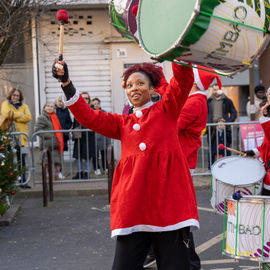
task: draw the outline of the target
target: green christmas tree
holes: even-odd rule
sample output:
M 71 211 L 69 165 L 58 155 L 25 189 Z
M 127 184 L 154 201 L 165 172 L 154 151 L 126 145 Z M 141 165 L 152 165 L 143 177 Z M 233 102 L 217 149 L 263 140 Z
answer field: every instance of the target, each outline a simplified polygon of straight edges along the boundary
M 15 158 L 17 145 L 14 137 L 10 133 L 6 133 L 6 131 L 0 130 L 0 215 L 2 216 L 7 211 L 10 206 L 10 202 L 12 201 L 12 197 L 17 190 L 16 183 L 24 171 L 19 169 L 19 165 Z

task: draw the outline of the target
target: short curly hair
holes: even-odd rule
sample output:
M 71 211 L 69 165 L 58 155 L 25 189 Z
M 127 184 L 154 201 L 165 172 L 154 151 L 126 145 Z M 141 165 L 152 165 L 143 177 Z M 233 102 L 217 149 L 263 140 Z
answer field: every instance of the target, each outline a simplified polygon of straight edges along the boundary
M 163 76 L 161 69 L 157 66 L 151 63 L 144 63 L 140 64 L 136 64 L 127 69 L 123 74 L 123 87 L 126 88 L 126 83 L 130 75 L 136 72 L 139 72 L 144 74 L 149 78 L 150 86 L 154 86 L 152 87 L 157 88 L 160 86 L 161 80 Z

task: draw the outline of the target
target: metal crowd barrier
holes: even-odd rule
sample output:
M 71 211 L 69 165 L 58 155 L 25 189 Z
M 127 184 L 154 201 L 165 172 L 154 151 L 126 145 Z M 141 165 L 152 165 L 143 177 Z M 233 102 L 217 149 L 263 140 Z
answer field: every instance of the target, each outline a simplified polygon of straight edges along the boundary
M 61 180 L 54 180 L 54 182 L 63 183 L 69 183 L 93 181 L 100 181 L 107 180 L 107 155 L 106 150 L 108 145 L 107 141 L 108 139 L 104 137 L 103 155 L 104 161 L 105 159 L 104 166 L 101 170 L 102 174 L 97 176 L 93 173 L 87 174 L 87 179 L 85 176 L 79 175 L 78 179 L 73 179 L 78 171 L 76 167 L 76 161 L 80 160 L 80 166 L 83 163 L 88 165 L 88 170 L 91 166 L 93 172 L 93 164 L 94 162 L 101 167 L 102 162 L 100 159 L 101 152 L 98 146 L 96 133 L 94 133 L 95 139 L 95 145 L 91 147 L 95 149 L 95 160 L 89 157 L 89 151 L 90 144 L 89 139 L 87 135 L 88 132 L 92 132 L 88 129 L 73 129 L 69 130 L 49 131 L 40 131 L 36 132 L 31 135 L 30 140 L 32 147 L 31 146 L 32 170 L 33 184 L 39 184 L 42 182 L 41 163 L 41 153 L 37 147 L 33 147 L 36 141 L 44 140 L 44 138 L 50 136 L 50 142 L 48 146 L 51 151 L 57 138 L 52 134 L 57 133 L 64 133 L 68 134 L 68 139 L 67 144 L 69 149 L 62 154 L 60 156 L 61 173 L 65 177 Z M 77 142 L 78 159 L 73 158 L 74 142 L 71 135 L 77 132 L 86 133 L 86 140 L 84 141 L 86 149 L 86 158 L 82 162 L 80 144 L 82 143 L 82 139 L 75 139 L 79 141 Z M 54 172 L 56 155 L 52 152 L 52 167 Z
M 31 179 L 31 171 L 32 165 L 30 157 L 30 153 L 29 138 L 28 134 L 27 134 L 23 132 L 10 132 L 12 133 L 7 133 L 8 136 L 10 136 L 11 147 L 15 153 L 15 158 L 14 162 L 15 162 L 19 163 L 19 167 L 21 168 L 25 168 L 25 173 L 24 171 L 25 179 L 23 182 L 23 174 L 16 184 L 17 186 L 21 185 L 25 185 L 29 183 Z M 24 148 L 21 144 L 21 136 L 25 136 L 26 137 L 28 142 L 28 146 Z M 24 159 L 23 161 L 23 157 L 24 155 Z
M 92 164 L 92 172 L 87 179 L 80 177 L 77 179 L 72 179 L 77 172 L 76 161 L 73 157 L 74 141 L 72 138 L 72 133 L 79 131 L 83 133 L 91 132 L 87 129 L 74 129 L 70 130 L 50 131 L 42 131 L 36 132 L 29 136 L 25 133 L 21 132 L 8 133 L 16 142 L 19 147 L 20 151 L 15 154 L 17 162 L 21 162 L 22 167 L 22 156 L 24 153 L 26 157 L 25 162 L 25 183 L 18 182 L 17 185 L 26 184 L 32 179 L 34 184 L 42 184 L 42 153 L 39 147 L 35 146 L 42 136 L 51 135 L 50 145 L 53 146 L 56 139 L 56 137 L 52 135 L 57 132 L 68 134 L 68 151 L 64 151 L 64 153 L 60 155 L 60 162 L 62 169 L 62 174 L 66 177 L 62 180 L 54 180 L 54 182 L 61 183 L 71 183 L 93 181 L 104 181 L 108 179 L 108 157 L 107 149 L 110 144 L 105 137 L 103 147 L 105 160 L 103 163 L 105 168 L 102 168 L 102 175 L 94 175 L 93 164 Z M 206 175 L 211 175 L 211 166 L 214 161 L 212 155 L 209 153 L 212 153 L 213 146 L 210 142 L 214 132 L 217 134 L 219 124 L 215 123 L 206 125 L 207 134 L 202 136 L 202 145 L 198 152 L 198 160 L 196 169 L 192 174 L 193 176 Z M 240 130 L 241 125 L 245 125 L 249 129 L 260 122 L 250 121 L 248 122 L 244 122 L 222 123 L 226 128 L 230 130 L 231 138 L 231 142 L 228 146 L 227 138 L 224 134 L 223 140 L 223 144 L 234 149 L 242 151 L 243 149 L 243 142 Z M 100 154 L 97 142 L 97 137 L 95 134 L 95 149 L 97 154 L 95 158 L 96 163 L 101 165 Z M 26 136 L 28 140 L 28 147 L 22 147 L 20 143 L 20 135 Z M 86 147 L 87 157 L 86 162 L 91 162 L 88 154 L 89 146 L 88 136 L 86 136 Z M 52 165 L 53 171 L 55 166 L 55 158 L 52 151 Z M 251 148 L 253 147 L 253 142 L 251 146 L 247 139 L 246 147 Z M 232 155 L 234 154 L 225 150 L 225 156 Z M 215 146 L 216 153 L 219 153 L 218 142 Z M 253 137 L 257 136 L 255 128 L 253 130 Z M 111 155 L 112 150 L 109 150 L 109 155 Z M 79 158 L 80 160 L 80 151 L 78 151 Z
M 249 130 L 249 137 L 255 137 L 257 136 L 255 128 L 253 129 L 254 126 L 260 122 L 254 121 L 249 121 L 247 122 L 235 122 L 221 123 L 227 129 L 231 136 L 231 143 L 229 143 L 225 132 L 222 139 L 220 140 L 217 139 L 218 127 L 221 124 L 215 123 L 208 123 L 206 127 L 207 134 L 202 136 L 202 144 L 199 150 L 198 155 L 198 160 L 196 170 L 192 174 L 192 176 L 207 175 L 211 175 L 211 167 L 215 160 L 213 160 L 212 152 L 217 152 L 217 156 L 221 151 L 218 147 L 219 143 L 231 148 L 241 151 L 243 151 L 243 140 L 240 129 L 241 125 L 245 125 L 247 130 Z M 245 140 L 246 148 L 251 149 L 249 148 L 254 148 L 253 140 Z M 234 153 L 230 153 L 229 151 L 225 150 L 224 156 L 235 155 Z M 211 145 L 211 138 L 216 139 L 217 143 L 213 145 L 213 142 Z M 212 148 L 215 147 L 215 149 Z

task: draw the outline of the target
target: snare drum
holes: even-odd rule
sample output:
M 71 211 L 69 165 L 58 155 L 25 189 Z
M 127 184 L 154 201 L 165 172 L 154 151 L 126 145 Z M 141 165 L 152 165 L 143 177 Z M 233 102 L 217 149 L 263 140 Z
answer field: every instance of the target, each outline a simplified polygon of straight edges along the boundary
M 136 18 L 132 13 L 132 8 L 139 3 L 139 0 L 110 0 L 109 5 L 110 22 L 122 36 L 122 37 L 137 41 L 138 43 L 137 32 L 137 25 Z
M 227 215 L 226 230 L 224 226 L 223 249 L 223 253 L 231 257 L 256 260 L 263 262 L 270 262 L 270 222 L 269 224 L 270 216 L 270 197 L 266 196 L 243 196 L 243 198 L 238 201 L 228 198 L 226 201 L 228 211 Z
M 171 0 L 167 1 L 155 0 L 144 1 L 140 0 L 138 16 L 138 29 L 140 44 L 143 49 L 153 57 L 172 61 L 176 59 L 194 63 L 212 68 L 223 74 L 228 75 L 234 74 L 242 70 L 250 65 L 257 55 L 262 52 L 268 42 L 268 36 L 265 31 L 269 26 L 268 18 L 270 15 L 269 5 L 264 1 L 260 0 L 252 1 L 228 0 L 224 1 L 212 0 Z
M 234 193 L 237 192 L 243 195 L 254 195 L 261 194 L 262 187 L 263 181 L 265 174 L 265 170 L 263 164 L 259 161 L 255 159 L 251 158 L 246 158 L 239 156 L 228 156 L 230 157 L 225 157 L 218 160 L 213 164 L 211 169 L 212 173 L 212 184 L 211 205 L 218 213 L 223 214 L 224 212 L 224 201 L 226 197 L 230 196 Z

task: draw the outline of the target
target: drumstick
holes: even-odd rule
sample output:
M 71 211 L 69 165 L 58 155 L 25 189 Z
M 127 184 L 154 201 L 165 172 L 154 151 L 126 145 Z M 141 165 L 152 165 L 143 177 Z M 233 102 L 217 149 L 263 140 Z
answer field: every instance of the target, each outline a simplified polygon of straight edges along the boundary
M 227 147 L 223 144 L 219 144 L 218 147 L 218 148 L 222 150 L 222 149 L 226 149 L 227 150 L 238 154 L 242 156 L 246 155 L 245 154 L 245 153 L 231 148 Z
M 64 30 L 64 24 L 69 22 L 68 21 L 69 16 L 67 11 L 63 9 L 57 12 L 57 19 L 60 23 L 59 43 L 59 55 L 58 60 L 63 61 L 63 48 Z

